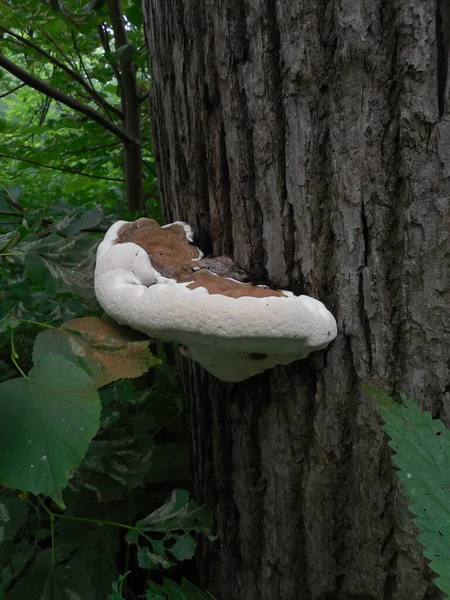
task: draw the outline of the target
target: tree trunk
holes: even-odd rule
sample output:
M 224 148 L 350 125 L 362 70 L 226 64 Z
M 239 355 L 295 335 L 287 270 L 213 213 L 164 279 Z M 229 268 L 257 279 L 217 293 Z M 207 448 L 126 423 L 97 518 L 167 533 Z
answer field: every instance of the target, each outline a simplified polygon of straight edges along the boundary
M 259 280 L 322 300 L 337 318 L 339 334 L 330 347 L 288 367 L 277 368 L 239 384 L 224 384 L 184 358 L 182 363 L 196 500 L 207 502 L 214 509 L 218 540 L 204 546 L 201 557 L 202 582 L 221 600 L 414 600 L 441 597 L 423 560 L 405 497 L 393 474 L 391 455 L 374 406 L 361 387 L 368 382 L 390 391 L 401 390 L 448 423 L 450 406 L 449 348 L 450 174 L 450 110 L 447 71 L 449 16 L 441 0 L 370 0 L 144 0 L 152 68 L 151 103 L 155 146 L 167 221 L 186 220 L 195 228 L 198 243 L 208 252 L 233 254 L 235 261 Z

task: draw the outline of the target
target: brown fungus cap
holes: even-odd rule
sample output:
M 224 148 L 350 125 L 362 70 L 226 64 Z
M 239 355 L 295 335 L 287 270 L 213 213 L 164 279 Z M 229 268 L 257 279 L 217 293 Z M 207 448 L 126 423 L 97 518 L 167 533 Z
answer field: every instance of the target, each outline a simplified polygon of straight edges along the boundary
M 220 257 L 213 259 L 202 259 L 202 252 L 186 237 L 186 232 L 182 224 L 175 223 L 168 226 L 162 227 L 153 219 L 141 218 L 134 222 L 123 226 L 119 231 L 117 243 L 131 242 L 141 247 L 148 253 L 153 267 L 162 275 L 173 279 L 178 283 L 192 282 L 187 285 L 188 289 L 205 288 L 211 294 L 218 294 L 234 298 L 245 297 L 251 297 L 262 298 L 276 296 L 284 297 L 283 292 L 270 289 L 264 286 L 256 286 L 249 283 L 242 283 L 224 275 L 223 271 L 233 274 L 236 268 L 231 258 L 227 257 Z M 219 267 L 219 273 L 215 273 L 215 264 Z

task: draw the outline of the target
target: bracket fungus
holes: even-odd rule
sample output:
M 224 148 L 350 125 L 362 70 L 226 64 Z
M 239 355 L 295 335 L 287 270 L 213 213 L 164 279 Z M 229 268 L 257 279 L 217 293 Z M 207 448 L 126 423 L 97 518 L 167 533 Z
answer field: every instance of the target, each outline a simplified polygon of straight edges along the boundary
M 123 325 L 127 325 L 151 336 L 180 344 L 182 353 L 201 364 L 209 372 L 221 380 L 235 382 L 244 380 L 279 364 L 286 365 L 324 347 L 336 337 L 336 323 L 334 318 L 321 302 L 304 295 L 296 296 L 291 292 L 245 283 L 245 275 L 229 257 L 203 258 L 202 252 L 194 245 L 192 228 L 184 222 L 176 222 L 162 227 L 152 219 L 139 219 L 133 223 L 120 221 L 111 226 L 98 248 L 95 275 L 95 288 L 98 301 L 107 314 Z

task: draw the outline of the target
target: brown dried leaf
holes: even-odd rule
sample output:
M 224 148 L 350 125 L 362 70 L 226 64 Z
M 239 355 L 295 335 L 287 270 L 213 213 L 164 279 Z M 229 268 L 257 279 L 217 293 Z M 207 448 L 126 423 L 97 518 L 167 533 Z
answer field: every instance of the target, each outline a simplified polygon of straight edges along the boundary
M 89 372 L 94 381 L 97 388 L 101 387 L 113 381 L 124 378 L 134 378 L 143 374 L 152 366 L 161 362 L 158 358 L 153 356 L 148 348 L 149 340 L 146 336 L 129 328 L 106 322 L 96 317 L 86 317 L 69 320 L 59 328 L 40 333 L 36 339 L 34 351 L 34 362 L 38 361 L 42 357 L 51 354 L 59 354 L 67 357 L 74 356 L 80 366 Z

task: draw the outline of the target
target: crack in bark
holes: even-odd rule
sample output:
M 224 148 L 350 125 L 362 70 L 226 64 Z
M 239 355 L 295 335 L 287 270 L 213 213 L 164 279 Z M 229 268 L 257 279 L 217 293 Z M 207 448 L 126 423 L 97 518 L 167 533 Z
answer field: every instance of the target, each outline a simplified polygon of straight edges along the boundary
M 271 93 L 275 119 L 274 130 L 276 158 L 279 180 L 277 187 L 279 191 L 280 213 L 286 212 L 287 196 L 286 173 L 286 116 L 283 98 L 284 78 L 284 68 L 277 11 L 277 0 L 268 0 L 267 8 L 269 45 L 273 47 L 270 55 L 271 67 Z M 286 265 L 287 277 L 291 276 L 293 269 L 294 246 L 293 232 L 288 220 L 288 228 L 284 230 L 287 234 L 284 238 L 284 257 Z M 284 220 L 288 219 L 293 220 L 293 212 L 291 204 L 287 208 L 287 215 Z
M 230 194 L 230 187 L 229 166 L 227 156 L 226 147 L 225 130 L 223 121 L 223 117 L 220 122 L 219 139 L 220 165 L 220 171 L 221 175 L 220 180 L 221 186 L 221 190 L 223 194 L 223 201 L 222 205 L 225 209 L 225 213 L 223 216 L 223 240 L 222 253 L 233 255 L 233 241 L 231 233 L 231 220 L 230 207 L 231 203 Z
M 448 63 L 449 41 L 450 11 L 448 8 L 446 0 L 437 0 L 436 9 L 436 35 L 437 57 L 437 93 L 438 101 L 439 115 L 441 118 L 446 110 L 446 92 L 448 72 Z

